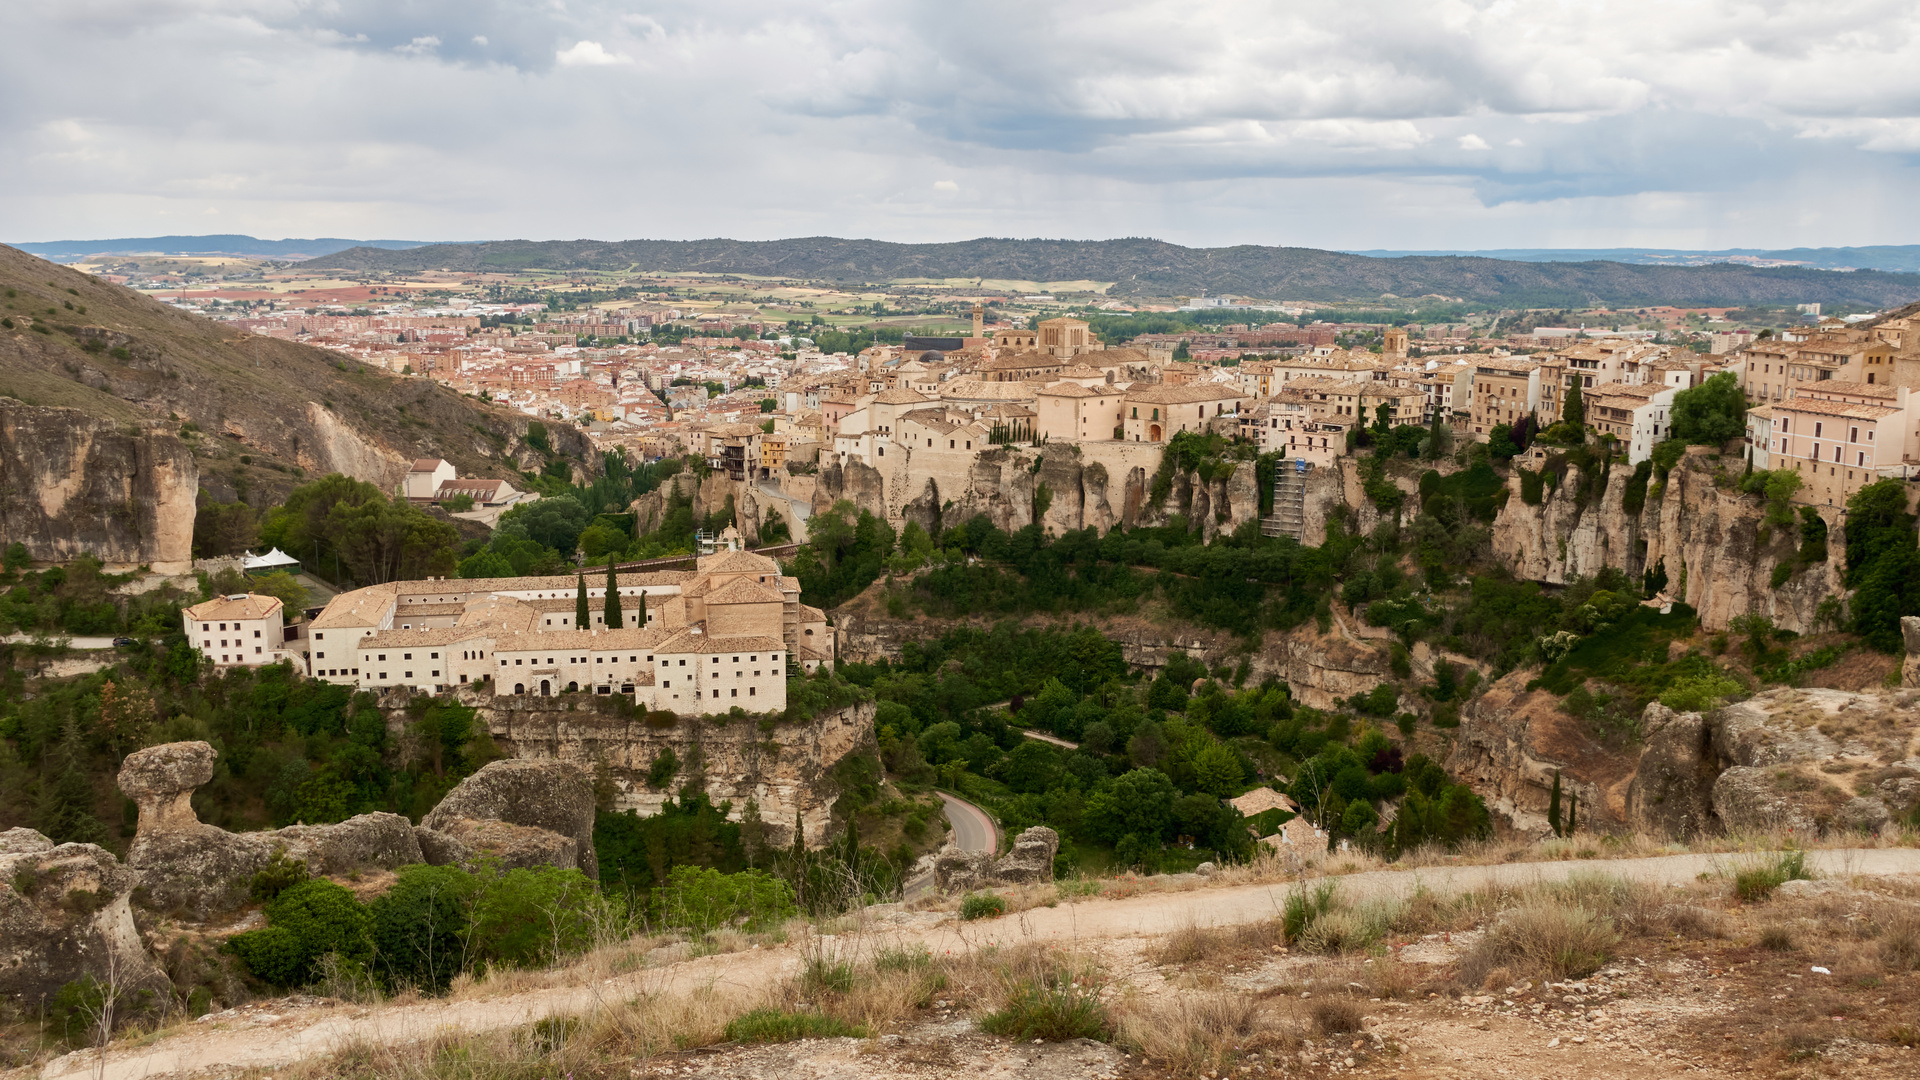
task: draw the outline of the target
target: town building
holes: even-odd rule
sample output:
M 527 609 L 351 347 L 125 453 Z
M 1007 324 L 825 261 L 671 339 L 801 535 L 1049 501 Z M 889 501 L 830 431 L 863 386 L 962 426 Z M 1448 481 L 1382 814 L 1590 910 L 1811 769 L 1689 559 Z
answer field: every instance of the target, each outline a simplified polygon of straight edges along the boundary
M 238 666 L 264 666 L 286 659 L 284 648 L 286 637 L 282 600 L 262 594 L 243 593 L 217 597 L 182 610 L 183 627 L 190 645 L 196 648 L 212 662 L 217 670 Z

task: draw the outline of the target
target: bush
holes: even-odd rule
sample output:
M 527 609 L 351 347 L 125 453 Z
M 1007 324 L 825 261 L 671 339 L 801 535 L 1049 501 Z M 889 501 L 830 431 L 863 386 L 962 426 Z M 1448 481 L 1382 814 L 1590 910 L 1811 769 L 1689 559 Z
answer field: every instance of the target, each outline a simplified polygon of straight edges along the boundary
M 1512 909 L 1493 922 L 1463 968 L 1487 972 L 1499 967 L 1512 967 L 1538 973 L 1553 981 L 1587 976 L 1606 964 L 1619 940 L 1611 922 L 1582 904 L 1543 903 Z
M 1784 952 L 1796 950 L 1797 944 L 1790 928 L 1784 925 L 1774 924 L 1762 929 L 1758 942 L 1760 947 L 1771 951 Z
M 254 875 L 250 888 L 250 897 L 258 902 L 270 902 L 290 888 L 306 882 L 310 876 L 306 861 L 288 856 L 283 849 L 275 852 L 268 864 Z
M 1361 1003 L 1348 996 L 1340 995 L 1320 997 L 1312 1001 L 1309 1011 L 1316 1031 L 1323 1035 L 1336 1035 L 1357 1032 L 1362 1029 L 1364 1009 Z
M 1006 901 L 1001 895 L 990 893 L 971 893 L 964 897 L 961 908 L 961 917 L 965 922 L 981 918 L 998 917 L 1004 915 L 1006 910 Z
M 727 875 L 714 869 L 683 865 L 672 868 L 665 886 L 657 892 L 654 903 L 663 926 L 703 934 L 743 919 L 749 929 L 759 929 L 783 921 L 796 913 L 793 894 L 786 882 L 761 871 L 749 870 Z
M 328 880 L 312 880 L 287 889 L 265 907 L 269 927 L 230 938 L 229 947 L 256 977 L 280 987 L 303 985 L 313 980 L 315 960 L 330 952 L 344 959 L 364 963 L 372 958 L 368 913 L 349 890 Z
M 1332 881 L 1323 881 L 1314 887 L 1311 893 L 1300 887 L 1290 890 L 1282 910 L 1282 928 L 1287 941 L 1291 942 L 1300 940 L 1310 926 L 1333 909 L 1336 903 L 1337 883 Z
M 72 1045 L 88 1045 L 97 1040 L 99 1022 L 107 1006 L 107 988 L 90 974 L 61 986 L 48 1007 L 48 1019 L 53 1029 L 63 1040 Z
M 1037 1040 L 1060 1041 L 1083 1038 L 1105 1041 L 1110 1037 L 1111 1022 L 1100 1000 L 1097 986 L 1068 980 L 1064 975 L 1057 974 L 1049 977 L 1023 980 L 1015 984 L 1002 1007 L 982 1017 L 979 1022 L 982 1030 L 1019 1041 Z
M 732 1042 L 755 1043 L 777 1043 L 806 1038 L 865 1037 L 867 1033 L 865 1028 L 847 1023 L 835 1017 L 815 1012 L 792 1012 L 771 1008 L 758 1008 L 732 1020 L 725 1027 L 725 1038 Z
M 376 952 L 375 971 L 389 992 L 411 986 L 428 993 L 443 992 L 468 963 L 472 900 L 479 886 L 474 876 L 457 867 L 410 866 L 401 870 L 393 887 L 370 904 L 370 936 Z
M 608 913 L 594 882 L 578 870 L 543 867 L 536 869 L 515 869 L 490 882 L 478 893 L 472 909 L 472 948 L 475 959 L 517 967 L 532 967 L 548 964 L 590 946 L 597 923 Z
M 1741 901 L 1754 902 L 1765 900 L 1781 885 L 1790 880 L 1811 880 L 1811 874 L 1806 865 L 1806 853 L 1796 850 L 1781 853 L 1768 862 L 1739 869 L 1734 876 L 1734 893 Z

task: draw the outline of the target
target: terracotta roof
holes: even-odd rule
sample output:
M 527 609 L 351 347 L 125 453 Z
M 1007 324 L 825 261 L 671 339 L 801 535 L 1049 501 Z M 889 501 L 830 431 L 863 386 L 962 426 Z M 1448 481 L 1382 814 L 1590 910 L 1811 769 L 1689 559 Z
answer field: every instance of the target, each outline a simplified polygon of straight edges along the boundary
M 1234 807 L 1245 817 L 1252 817 L 1267 810 L 1276 808 L 1298 813 L 1298 806 L 1290 797 L 1269 787 L 1260 787 L 1227 802 Z
M 686 629 L 675 634 L 655 647 L 656 653 L 673 654 L 707 654 L 741 652 L 762 652 L 785 654 L 786 644 L 779 638 L 759 635 L 715 636 Z
M 739 551 L 709 556 L 701 560 L 700 573 L 761 573 L 778 574 L 779 564 L 772 558 L 745 551 Z
M 711 592 L 707 597 L 707 604 L 783 603 L 784 599 L 780 592 L 742 576 Z
M 186 609 L 187 616 L 196 621 L 221 620 L 247 620 L 266 619 L 283 608 L 282 600 L 267 595 L 250 593 L 218 597 Z
M 888 404 L 892 405 L 925 403 L 931 399 L 907 387 L 895 387 L 879 394 L 873 398 L 873 404 Z
M 314 630 L 324 630 L 340 626 L 377 626 L 396 600 L 396 588 L 394 582 L 362 588 L 335 596 L 311 625 Z
M 1144 391 L 1129 391 L 1126 400 L 1152 404 L 1180 404 L 1219 401 L 1246 397 L 1246 393 L 1236 386 L 1214 383 L 1197 383 L 1177 386 L 1160 386 Z
M 1860 404 L 1795 397 L 1776 402 L 1774 406 L 1777 411 L 1873 420 L 1877 420 L 1901 414 L 1901 409 L 1885 406 Z

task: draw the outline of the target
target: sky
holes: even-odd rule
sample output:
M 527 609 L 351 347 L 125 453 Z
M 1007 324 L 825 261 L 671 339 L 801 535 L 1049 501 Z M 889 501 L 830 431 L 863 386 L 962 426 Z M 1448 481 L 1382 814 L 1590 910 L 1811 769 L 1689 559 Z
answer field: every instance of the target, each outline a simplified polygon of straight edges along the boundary
M 1188 245 L 1277 244 L 1333 248 L 1780 247 L 1920 243 L 1920 5 L 1908 0 L 1498 0 L 1266 0 L 1258 2 L 762 0 L 6 0 L 1 4 L 0 239 L 18 242 L 206 232 L 433 240 L 844 236 L 924 243 L 985 236 L 1096 239 L 1146 235 Z

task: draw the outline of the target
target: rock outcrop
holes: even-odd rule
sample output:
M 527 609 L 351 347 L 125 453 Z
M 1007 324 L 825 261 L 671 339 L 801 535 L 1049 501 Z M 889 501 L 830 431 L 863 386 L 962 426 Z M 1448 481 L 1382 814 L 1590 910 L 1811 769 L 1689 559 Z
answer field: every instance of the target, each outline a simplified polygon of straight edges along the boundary
M 190 446 L 173 431 L 157 423 L 116 423 L 75 409 L 29 406 L 10 398 L 0 398 L 0 541 L 23 543 L 35 561 L 66 562 L 88 553 L 113 567 L 150 566 L 158 574 L 177 574 L 189 571 L 199 473 Z
M 305 861 L 313 874 L 337 874 L 363 867 L 391 868 L 424 861 L 411 825 L 403 816 L 386 813 L 364 814 L 336 824 L 292 826 L 271 832 L 233 833 L 200 822 L 190 805 L 192 791 L 212 778 L 216 753 L 208 743 L 195 741 L 159 745 L 127 755 L 118 777 L 120 789 L 137 803 L 141 815 L 126 864 L 143 872 L 142 906 L 202 920 L 246 903 L 252 877 L 279 852 Z
M 1010 852 L 996 859 L 992 852 L 968 851 L 951 844 L 945 846 L 935 856 L 933 868 L 936 887 L 943 892 L 960 892 L 1002 885 L 1046 883 L 1054 880 L 1054 861 L 1059 849 L 1059 835 L 1046 826 L 1034 826 L 1022 831 L 1014 840 Z
M 590 877 L 599 876 L 593 845 L 595 801 L 592 779 L 581 767 L 558 760 L 517 759 L 492 762 L 462 781 L 421 821 L 421 829 L 442 833 L 467 849 L 519 860 L 522 866 L 546 862 L 580 869 Z M 569 842 L 561 845 L 524 831 L 543 830 Z M 520 828 L 496 828 L 499 823 Z
M 432 865 L 459 865 L 472 871 L 490 863 L 502 871 L 550 866 L 562 869 L 579 869 L 579 844 L 575 839 L 546 829 L 495 820 L 453 817 L 439 821 L 436 828 L 417 827 L 414 832 L 426 862 Z
M 1634 778 L 1634 755 L 1630 749 L 1611 747 L 1560 708 L 1559 700 L 1547 692 L 1525 690 L 1528 674 L 1517 673 L 1502 677 L 1463 710 L 1458 734 L 1443 764 L 1449 772 L 1473 788 L 1506 824 L 1525 835 L 1540 836 L 1551 831 L 1547 814 L 1554 773 L 1560 773 L 1564 800 L 1579 799 L 1579 817 L 1595 828 L 1620 825 L 1626 817 L 1628 783 Z
M 1652 480 L 1642 510 L 1630 513 L 1623 505 L 1634 468 L 1612 465 L 1603 491 L 1581 507 L 1577 495 L 1577 471 L 1535 506 L 1519 497 L 1517 476 L 1510 481 L 1513 491 L 1495 520 L 1491 538 L 1493 557 L 1523 578 L 1557 585 L 1613 566 L 1638 582 L 1647 569 L 1664 565 L 1670 595 L 1694 607 L 1708 631 L 1724 630 L 1732 618 L 1753 611 L 1768 615 L 1782 628 L 1806 634 L 1815 630 L 1822 600 L 1843 593 L 1844 513 L 1838 508 L 1819 509 L 1829 526 L 1828 561 L 1800 571 L 1775 590 L 1771 578 L 1776 565 L 1794 556 L 1798 533 L 1794 527 L 1767 527 L 1764 498 L 1717 483 L 1710 448 L 1694 447 L 1671 472 L 1664 487 Z M 1738 462 L 1717 464 L 1738 471 Z
M 171 988 L 168 978 L 144 947 L 132 916 L 130 898 L 144 877 L 101 848 L 90 844 L 56 844 L 30 829 L 15 828 L 0 834 L 0 998 L 23 1012 L 39 1010 L 68 982 L 88 975 L 127 994 L 124 1005 L 137 1007 L 143 991 L 162 1001 Z

